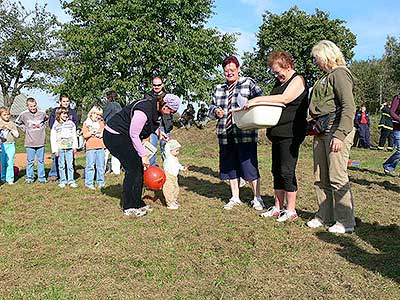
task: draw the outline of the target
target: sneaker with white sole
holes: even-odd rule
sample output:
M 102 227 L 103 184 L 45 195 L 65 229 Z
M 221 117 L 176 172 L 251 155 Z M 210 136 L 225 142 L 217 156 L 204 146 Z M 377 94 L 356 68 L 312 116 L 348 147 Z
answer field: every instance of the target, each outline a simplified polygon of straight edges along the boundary
M 252 207 L 256 210 L 260 211 L 264 209 L 264 203 L 262 198 L 260 197 L 255 197 L 251 202 Z
M 306 225 L 311 228 L 316 228 L 320 227 L 324 225 L 320 219 L 318 218 L 313 218 L 313 219 L 307 222 Z
M 153 210 L 153 208 L 151 206 L 147 205 L 144 206 L 139 209 L 146 211 L 147 212 L 152 212 Z
M 61 188 L 65 188 L 66 184 L 64 183 L 60 183 L 57 185 Z
M 79 186 L 77 184 L 73 182 L 74 183 L 71 183 L 68 185 L 72 188 L 76 188 Z
M 277 222 L 284 222 L 286 221 L 291 222 L 297 219 L 298 217 L 297 212 L 295 210 L 291 211 L 287 210 L 284 210 L 277 219 Z
M 339 223 L 336 223 L 327 229 L 331 233 L 337 233 L 339 234 L 350 233 L 354 231 L 354 227 L 346 227 L 343 225 Z
M 276 218 L 280 216 L 281 212 L 282 211 L 274 206 L 271 207 L 265 212 L 259 215 L 262 217 L 274 217 Z
M 124 212 L 124 215 L 131 216 L 129 215 L 134 215 L 138 217 L 140 217 L 146 215 L 147 212 L 146 211 L 139 208 L 128 208 L 130 209 L 126 209 L 122 212 Z
M 227 210 L 231 210 L 234 206 L 241 205 L 242 203 L 240 199 L 231 198 L 228 203 L 225 204 L 223 208 Z
M 172 202 L 171 204 L 167 206 L 167 209 L 174 210 L 180 209 L 179 208 L 179 206 L 177 202 Z

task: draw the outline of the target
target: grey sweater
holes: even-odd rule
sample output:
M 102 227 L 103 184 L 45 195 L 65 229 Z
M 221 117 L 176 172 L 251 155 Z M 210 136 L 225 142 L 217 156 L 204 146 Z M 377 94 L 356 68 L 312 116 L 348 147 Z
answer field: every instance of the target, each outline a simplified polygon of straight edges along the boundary
M 25 147 L 41 147 L 45 145 L 45 134 L 46 122 L 48 118 L 45 112 L 39 110 L 35 113 L 31 113 L 28 109 L 19 115 L 15 122 L 18 127 L 22 129 L 25 133 Z

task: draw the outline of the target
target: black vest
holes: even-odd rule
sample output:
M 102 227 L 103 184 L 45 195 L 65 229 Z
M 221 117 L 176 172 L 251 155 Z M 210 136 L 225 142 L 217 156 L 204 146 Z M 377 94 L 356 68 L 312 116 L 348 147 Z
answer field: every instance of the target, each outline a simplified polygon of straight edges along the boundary
M 139 110 L 145 113 L 147 117 L 147 120 L 140 134 L 140 138 L 144 139 L 150 136 L 150 134 L 155 132 L 159 126 L 158 117 L 159 119 L 159 114 L 157 108 L 157 101 L 148 101 L 146 98 L 141 100 L 135 101 L 129 104 L 111 118 L 107 125 L 112 129 L 124 135 L 129 136 L 129 131 L 132 118 L 135 110 Z
M 306 134 L 307 120 L 306 122 L 308 108 L 309 104 L 308 97 L 308 88 L 306 83 L 305 89 L 302 94 L 293 101 L 287 104 L 283 110 L 278 124 L 272 127 L 267 129 L 267 136 L 270 137 L 276 136 L 277 137 L 296 137 L 303 138 Z M 294 72 L 292 77 L 285 83 L 282 85 L 278 80 L 276 83 L 270 94 L 271 95 L 275 95 L 282 94 L 286 89 L 290 83 L 297 75 L 302 76 Z

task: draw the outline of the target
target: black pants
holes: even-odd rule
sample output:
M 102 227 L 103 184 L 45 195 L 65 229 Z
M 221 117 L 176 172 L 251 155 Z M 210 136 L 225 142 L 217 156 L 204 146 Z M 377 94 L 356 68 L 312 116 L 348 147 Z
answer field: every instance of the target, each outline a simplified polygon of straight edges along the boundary
M 138 208 L 145 206 L 145 204 L 142 199 L 143 177 L 143 167 L 141 159 L 134 148 L 130 137 L 120 134 L 114 134 L 104 130 L 103 138 L 105 146 L 110 152 L 114 156 L 120 161 L 125 171 L 125 174 L 123 184 L 123 209 Z
M 300 146 L 304 139 L 305 138 L 277 137 L 270 137 L 272 144 L 272 172 L 274 180 L 274 189 L 287 191 L 288 192 L 293 192 L 297 191 L 297 181 L 295 171 L 298 159 Z
M 384 147 L 387 139 L 388 141 L 388 147 L 393 148 L 394 141 L 393 136 L 393 131 L 385 128 L 381 128 L 379 142 L 379 147 Z

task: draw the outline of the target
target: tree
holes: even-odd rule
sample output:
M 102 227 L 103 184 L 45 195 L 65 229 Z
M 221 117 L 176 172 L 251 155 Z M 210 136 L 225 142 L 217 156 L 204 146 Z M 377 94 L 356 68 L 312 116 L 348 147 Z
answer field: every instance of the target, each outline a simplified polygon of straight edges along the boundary
M 358 106 L 361 106 L 364 102 L 366 105 L 368 110 L 372 112 L 378 112 L 382 103 L 387 100 L 391 100 L 394 94 L 397 92 L 398 86 L 393 79 L 393 77 L 388 70 L 388 65 L 384 57 L 380 59 L 370 59 L 351 62 L 350 68 L 356 80 L 355 89 L 355 101 Z
M 380 106 L 380 100 L 382 91 L 383 79 L 383 61 L 380 59 L 370 59 L 357 61 L 352 62 L 350 67 L 351 71 L 355 78 L 356 83 L 354 92 L 356 105 L 360 106 L 364 103 L 369 111 L 378 111 Z
M 389 95 L 387 95 L 385 99 L 392 99 L 394 95 L 399 93 L 400 83 L 400 42 L 396 38 L 388 36 L 385 46 L 385 52 L 383 57 L 384 65 L 385 66 L 384 71 L 385 77 L 389 80 L 388 85 L 392 89 L 389 89 Z
M 45 6 L 43 7 L 36 5 L 34 11 L 28 11 L 19 3 L 10 3 L 6 1 L 0 1 L 0 85 L 6 107 L 11 107 L 16 96 L 20 94 L 22 88 L 37 88 L 46 89 L 51 81 L 56 69 L 57 51 L 55 35 L 58 27 L 57 18 L 45 10 Z
M 356 44 L 356 37 L 349 29 L 344 26 L 345 21 L 338 19 L 329 19 L 329 14 L 316 8 L 315 14 L 310 15 L 295 6 L 280 15 L 274 14 L 267 10 L 263 16 L 263 22 L 257 35 L 257 44 L 258 48 L 254 49 L 253 53 L 246 53 L 243 60 L 244 62 L 242 69 L 245 75 L 253 76 L 266 92 L 272 87 L 271 83 L 274 82 L 272 74 L 267 73 L 266 61 L 269 54 L 274 51 L 287 51 L 291 53 L 295 59 L 295 67 L 298 72 L 304 74 L 311 86 L 319 74 L 321 74 L 317 66 L 313 64 L 311 56 L 311 50 L 313 46 L 321 40 L 326 39 L 331 40 L 340 47 L 346 59 L 350 61 L 354 55 L 353 49 Z
M 63 2 L 63 6 L 72 19 L 70 23 L 65 25 L 61 34 L 67 59 L 63 67 L 64 82 L 58 90 L 68 90 L 77 102 L 91 104 L 94 99 L 101 97 L 105 89 L 112 88 L 130 100 L 140 98 L 149 87 L 152 77 L 156 75 L 166 80 L 167 91 L 190 98 L 194 96 L 198 99 L 209 98 L 210 90 L 221 75 L 218 68 L 224 57 L 234 52 L 235 35 L 222 34 L 216 29 L 205 28 L 206 21 L 212 14 L 213 0 L 74 0 Z

